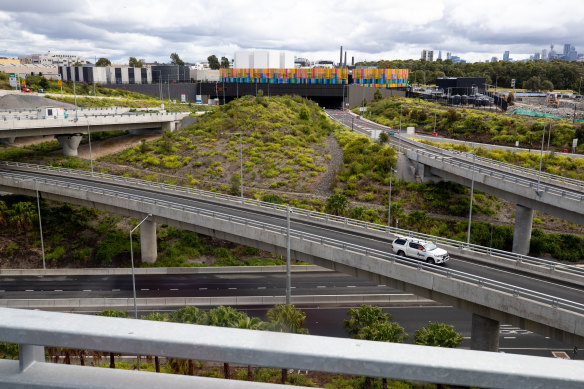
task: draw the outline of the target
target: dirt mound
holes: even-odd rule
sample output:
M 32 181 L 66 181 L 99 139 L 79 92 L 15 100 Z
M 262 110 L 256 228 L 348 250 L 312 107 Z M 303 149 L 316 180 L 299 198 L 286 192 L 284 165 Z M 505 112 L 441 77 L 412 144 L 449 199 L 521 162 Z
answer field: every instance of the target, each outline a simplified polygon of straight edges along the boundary
M 40 96 L 19 94 L 10 94 L 0 97 L 0 109 L 4 110 L 11 109 L 34 109 L 46 107 L 53 107 L 74 108 L 75 106 L 71 104 L 49 99 Z

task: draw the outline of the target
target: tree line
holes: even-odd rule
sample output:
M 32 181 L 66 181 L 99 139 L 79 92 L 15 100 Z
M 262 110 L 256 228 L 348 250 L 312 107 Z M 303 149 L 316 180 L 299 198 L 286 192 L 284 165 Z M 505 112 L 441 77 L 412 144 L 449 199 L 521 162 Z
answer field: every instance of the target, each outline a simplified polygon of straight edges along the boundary
M 392 68 L 409 69 L 409 83 L 417 83 L 435 84 L 437 77 L 485 77 L 487 84 L 496 85 L 503 88 L 510 88 L 512 79 L 516 79 L 516 86 L 528 89 L 532 89 L 533 82 L 542 83 L 547 80 L 555 89 L 581 91 L 582 82 L 584 77 L 584 62 L 574 61 L 569 62 L 557 59 L 551 61 L 535 60 L 519 62 L 500 61 L 496 62 L 454 63 L 450 60 L 440 60 L 432 61 L 407 59 L 409 60 L 387 60 L 360 62 L 356 66 L 376 66 L 380 68 Z M 550 84 L 546 83 L 542 85 L 550 89 Z M 538 78 L 527 82 L 534 77 Z

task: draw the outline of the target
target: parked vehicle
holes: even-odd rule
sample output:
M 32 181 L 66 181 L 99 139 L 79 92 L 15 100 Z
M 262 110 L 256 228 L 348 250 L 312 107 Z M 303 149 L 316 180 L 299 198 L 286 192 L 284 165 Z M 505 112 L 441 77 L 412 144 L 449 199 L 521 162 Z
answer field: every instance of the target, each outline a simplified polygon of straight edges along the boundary
M 405 256 L 424 261 L 431 264 L 443 264 L 449 260 L 449 255 L 447 251 L 441 248 L 439 248 L 432 242 L 417 239 L 408 237 L 398 237 L 391 244 L 393 252 L 401 256 Z
M 22 92 L 26 92 L 30 93 L 31 91 L 31 89 L 27 87 L 23 87 L 22 90 Z

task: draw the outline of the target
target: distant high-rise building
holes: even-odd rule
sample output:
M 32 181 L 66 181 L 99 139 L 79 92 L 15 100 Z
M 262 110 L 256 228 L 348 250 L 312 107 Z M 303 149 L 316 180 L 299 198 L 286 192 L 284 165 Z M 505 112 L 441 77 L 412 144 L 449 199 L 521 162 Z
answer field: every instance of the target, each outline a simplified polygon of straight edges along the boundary
M 440 49 L 438 55 L 437 59 L 442 59 L 442 52 Z
M 447 60 L 451 60 L 452 58 L 451 52 L 447 52 L 446 54 L 446 58 Z
M 569 54 L 572 48 L 572 45 L 568 43 L 566 43 L 565 45 L 564 43 L 563 53 L 564 57 L 568 57 Z
M 578 54 L 574 46 L 571 46 L 570 50 L 567 55 L 565 59 L 568 61 L 574 61 L 578 59 Z
M 544 60 L 548 60 L 548 53 L 547 49 L 542 49 L 541 54 L 541 59 Z
M 461 60 L 459 56 L 451 56 L 451 58 L 449 59 L 451 59 L 453 63 L 457 63 L 461 62 Z
M 498 60 L 499 59 L 495 56 L 494 55 L 491 59 L 491 62 L 497 62 Z
M 509 61 L 510 59 L 509 57 L 510 53 L 509 51 L 505 51 L 503 55 L 503 61 Z
M 423 51 L 422 49 L 421 58 L 422 60 L 433 61 L 433 50 L 428 50 L 424 49 Z
M 533 59 L 535 60 L 539 60 L 540 58 L 540 53 L 536 53 L 538 52 L 534 53 Z

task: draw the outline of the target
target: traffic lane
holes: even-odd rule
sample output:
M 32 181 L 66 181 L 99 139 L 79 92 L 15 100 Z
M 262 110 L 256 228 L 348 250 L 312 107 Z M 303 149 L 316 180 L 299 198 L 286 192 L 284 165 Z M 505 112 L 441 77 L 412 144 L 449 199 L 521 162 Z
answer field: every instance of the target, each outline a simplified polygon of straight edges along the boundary
M 481 276 L 486 278 L 560 298 L 578 302 L 584 303 L 584 294 L 576 293 L 574 289 L 567 289 L 562 285 L 556 285 L 551 282 L 537 282 L 540 278 L 505 272 L 498 269 L 492 269 L 472 263 L 458 264 L 456 260 L 452 260 L 446 265 L 453 269 Z M 190 198 L 183 195 L 176 196 L 150 191 L 146 188 L 144 190 L 115 185 L 110 183 L 94 182 L 96 186 L 127 193 L 138 195 L 147 195 L 166 201 L 232 215 L 285 228 L 286 222 L 285 216 L 264 214 L 261 208 L 257 210 L 251 207 L 247 209 L 234 208 L 229 205 L 210 203 L 200 199 Z M 368 237 L 361 234 L 337 229 L 329 226 L 320 226 L 311 222 L 304 222 L 296 219 L 291 222 L 291 229 L 336 240 L 389 253 L 390 241 L 374 237 Z M 82 179 L 74 177 L 59 177 L 59 180 L 84 184 Z
M 137 297 L 194 297 L 285 295 L 285 273 L 262 273 L 257 275 L 244 275 L 230 274 L 210 275 L 212 274 L 186 276 L 170 275 L 136 275 Z M 130 276 L 119 276 L 95 277 L 87 276 L 73 277 L 68 281 L 61 280 L 53 282 L 46 278 L 42 283 L 35 279 L 24 279 L 13 278 L 11 282 L 4 282 L 5 288 L 2 293 L 2 299 L 14 299 L 18 298 L 37 299 L 92 297 L 96 298 L 109 297 L 132 297 L 132 284 Z M 342 295 L 365 294 L 405 294 L 404 292 L 339 273 L 325 272 L 318 272 L 313 274 L 299 273 L 292 274 L 293 295 Z

